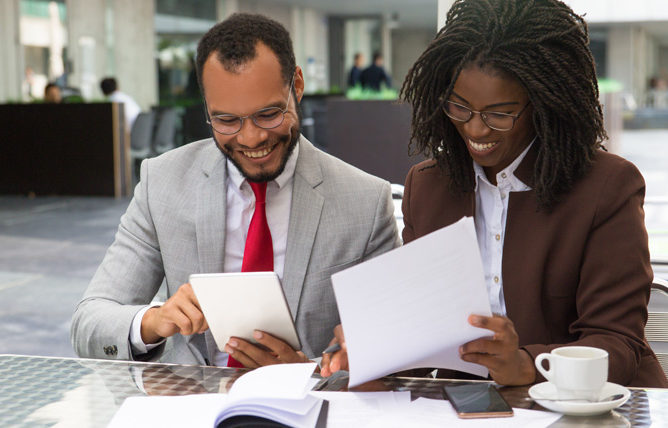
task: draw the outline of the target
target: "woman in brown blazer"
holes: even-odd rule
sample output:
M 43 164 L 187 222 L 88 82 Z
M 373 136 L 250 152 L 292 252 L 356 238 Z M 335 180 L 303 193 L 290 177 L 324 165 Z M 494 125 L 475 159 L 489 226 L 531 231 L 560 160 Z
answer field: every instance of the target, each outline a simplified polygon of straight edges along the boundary
M 643 336 L 652 275 L 643 212 L 644 180 L 633 164 L 607 152 L 600 144 L 606 138 L 593 59 L 588 46 L 588 31 L 583 19 L 558 0 L 457 0 L 448 14 L 446 24 L 412 68 L 402 88 L 402 97 L 413 105 L 411 145 L 432 158 L 413 167 L 407 176 L 403 203 L 405 243 L 457 221 L 462 215 L 474 217 L 494 317 L 470 316 L 470 324 L 494 331 L 493 339 L 478 339 L 460 347 L 461 359 L 486 366 L 497 384 L 527 384 L 543 380 L 532 363 L 537 355 L 563 345 L 595 346 L 609 352 L 609 381 L 632 386 L 668 386 L 665 375 Z
M 565 4 L 556 0 L 457 0 L 448 13 L 446 24 L 413 66 L 402 87 L 401 96 L 413 106 L 411 146 L 432 159 L 414 166 L 407 176 L 403 201 L 404 224 L 403 238 L 406 243 L 459 220 L 463 216 L 474 217 L 493 317 L 471 315 L 470 324 L 494 331 L 493 337 L 465 343 L 460 349 L 461 359 L 486 366 L 493 380 L 504 385 L 524 385 L 544 380 L 533 366 L 536 355 L 564 345 L 595 346 L 609 352 L 609 381 L 624 385 L 667 388 L 668 382 L 644 335 L 652 274 L 643 209 L 645 182 L 635 166 L 620 157 L 607 153 L 600 143 L 606 139 L 596 77 L 586 23 Z M 341 352 L 323 357 L 323 374 L 347 366 L 347 354 Z M 466 377 L 463 373 L 440 370 L 439 375 L 446 377 Z M 336 329 L 337 341 L 344 343 L 341 328 Z

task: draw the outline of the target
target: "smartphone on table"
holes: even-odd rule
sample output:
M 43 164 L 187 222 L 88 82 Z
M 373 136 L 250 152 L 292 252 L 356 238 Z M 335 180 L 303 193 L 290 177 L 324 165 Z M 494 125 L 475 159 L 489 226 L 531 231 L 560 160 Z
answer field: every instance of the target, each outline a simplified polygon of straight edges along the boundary
M 481 382 L 475 383 L 465 383 L 448 385 L 444 386 L 444 394 L 451 404 L 460 418 L 478 418 L 509 417 L 513 416 L 513 409 L 500 394 L 495 386 L 489 383 Z

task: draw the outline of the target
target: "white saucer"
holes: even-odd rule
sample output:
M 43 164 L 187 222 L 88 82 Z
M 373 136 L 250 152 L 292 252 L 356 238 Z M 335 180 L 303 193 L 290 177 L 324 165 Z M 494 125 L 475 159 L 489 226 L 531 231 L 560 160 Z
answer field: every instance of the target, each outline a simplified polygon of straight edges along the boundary
M 614 383 L 606 382 L 600 394 L 600 397 L 606 397 L 617 394 L 623 394 L 623 397 L 612 401 L 598 402 L 594 403 L 574 401 L 555 401 L 543 399 L 546 398 L 556 397 L 556 387 L 549 381 L 534 385 L 528 391 L 529 396 L 536 402 L 543 407 L 552 411 L 569 415 L 574 415 L 585 416 L 601 414 L 609 411 L 622 405 L 627 401 L 631 394 L 629 390 L 623 386 Z

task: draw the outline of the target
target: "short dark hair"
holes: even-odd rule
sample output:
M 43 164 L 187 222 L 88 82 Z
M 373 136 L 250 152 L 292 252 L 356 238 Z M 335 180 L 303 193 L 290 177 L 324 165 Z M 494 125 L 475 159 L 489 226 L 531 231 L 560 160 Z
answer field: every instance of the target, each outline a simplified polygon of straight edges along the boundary
M 454 190 L 471 193 L 474 188 L 471 157 L 461 137 L 442 109 L 462 69 L 472 64 L 517 79 L 526 90 L 534 110 L 532 120 L 537 134 L 538 156 L 534 168 L 535 188 L 539 206 L 549 210 L 558 200 L 559 196 L 569 191 L 580 177 L 589 169 L 596 150 L 607 136 L 604 128 L 594 61 L 589 46 L 588 30 L 584 19 L 559 0 L 457 0 L 447 14 L 446 23 L 410 70 L 401 89 L 401 97 L 412 104 L 412 123 L 411 148 L 434 158 L 439 166 L 449 177 Z
M 248 62 L 256 57 L 256 44 L 261 42 L 274 52 L 279 62 L 283 79 L 286 84 L 290 84 L 296 68 L 296 62 L 291 39 L 288 31 L 278 22 L 259 14 L 235 13 L 225 20 L 212 27 L 203 37 L 198 44 L 196 61 L 198 81 L 203 94 L 202 78 L 203 66 L 212 53 L 216 53 L 218 59 L 228 71 L 236 71 L 239 66 Z
M 117 83 L 116 79 L 112 77 L 107 77 L 103 79 L 102 79 L 100 83 L 100 87 L 102 91 L 105 96 L 109 95 L 116 91 L 118 86 Z
M 48 90 L 55 87 L 56 88 L 60 89 L 60 87 L 54 82 L 48 82 L 45 87 L 44 89 L 44 93 L 46 94 Z
M 373 53 L 373 63 L 375 63 L 378 59 L 382 59 L 382 54 L 379 52 L 377 51 Z

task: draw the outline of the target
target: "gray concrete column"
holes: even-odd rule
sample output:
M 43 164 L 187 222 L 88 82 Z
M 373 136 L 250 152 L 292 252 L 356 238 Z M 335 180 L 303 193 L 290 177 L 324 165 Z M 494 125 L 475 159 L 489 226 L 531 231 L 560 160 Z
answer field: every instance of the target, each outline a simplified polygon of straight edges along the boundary
M 23 51 L 20 41 L 19 22 L 20 13 L 19 4 L 19 0 L 0 0 L 0 52 L 2 52 L 2 60 L 0 60 L 0 102 L 13 101 L 21 100 L 22 96 L 22 85 L 24 76 Z
M 118 80 L 120 89 L 134 98 L 144 111 L 158 103 L 158 93 L 154 18 L 155 13 L 153 1 L 122 0 L 113 0 L 113 38 L 114 42 L 113 49 L 115 60 L 115 75 Z
M 219 22 L 225 19 L 231 15 L 239 11 L 239 7 L 238 0 L 216 0 L 216 4 L 217 20 Z
M 291 34 L 297 64 L 302 68 L 305 79 L 305 93 L 311 93 L 327 90 L 329 86 L 329 79 L 328 70 L 329 64 L 327 39 L 328 31 L 324 14 L 311 8 L 292 7 L 290 20 L 291 24 L 288 28 Z
M 157 103 L 157 70 L 155 58 L 154 1 L 122 0 L 67 0 L 68 16 L 69 56 L 73 66 L 69 81 L 70 85 L 81 88 L 84 98 L 89 101 L 104 98 L 99 87 L 99 80 L 106 76 L 114 76 L 118 81 L 120 89 L 134 98 L 144 110 Z
M 652 47 L 654 42 L 651 36 L 642 28 L 626 24 L 628 25 L 611 26 L 609 30 L 607 49 L 607 73 L 608 77 L 621 82 L 624 87 L 623 91 L 632 95 L 638 105 L 642 105 L 648 77 L 653 72 L 650 68 L 651 62 L 649 57 L 653 51 Z
M 392 47 L 392 26 L 389 21 L 391 19 L 387 16 L 383 16 L 381 23 L 381 41 L 383 60 L 383 66 L 387 73 L 392 76 L 393 67 L 392 60 L 393 56 Z M 396 86 L 396 82 L 393 81 L 393 85 Z
M 105 48 L 106 44 L 105 21 L 106 0 L 67 0 L 68 59 L 72 66 L 68 79 L 68 84 L 81 89 L 83 97 L 87 100 L 98 99 L 102 97 L 97 86 L 98 79 L 106 72 L 106 61 Z

